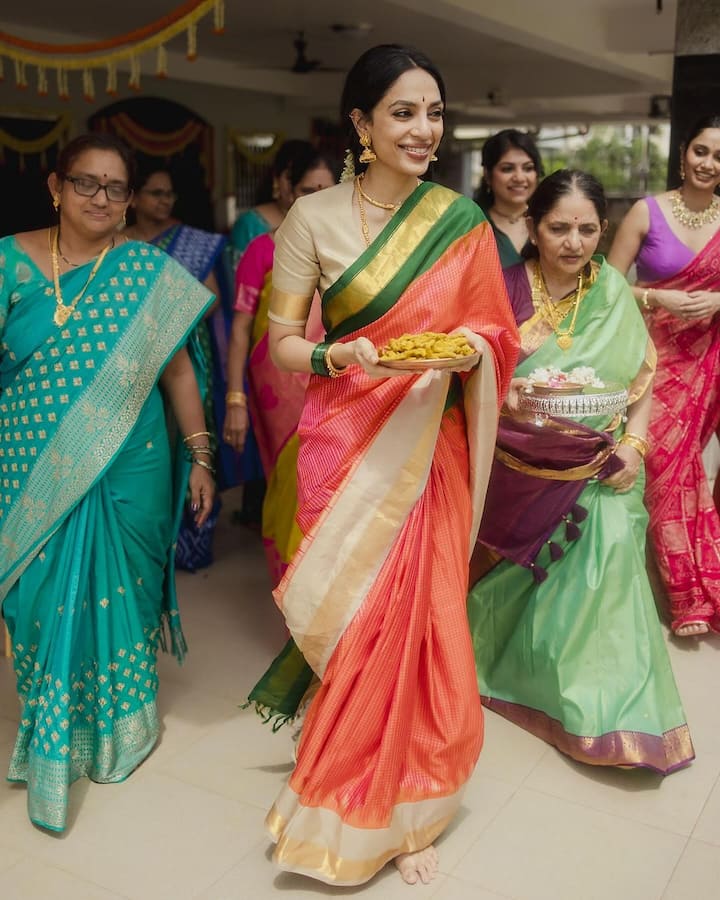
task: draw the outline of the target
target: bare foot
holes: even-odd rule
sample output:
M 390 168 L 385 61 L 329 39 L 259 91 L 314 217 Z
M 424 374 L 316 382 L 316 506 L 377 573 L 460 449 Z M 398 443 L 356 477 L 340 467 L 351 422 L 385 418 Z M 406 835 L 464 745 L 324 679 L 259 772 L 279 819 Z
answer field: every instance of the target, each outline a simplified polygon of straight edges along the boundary
M 708 625 L 704 622 L 695 622 L 691 623 L 687 623 L 674 630 L 674 634 L 681 637 L 696 636 L 708 633 L 709 629 Z
M 425 849 L 411 853 L 401 854 L 394 860 L 396 866 L 405 882 L 409 884 L 415 884 L 419 881 L 425 884 L 429 884 L 437 874 L 439 862 L 438 853 L 434 846 L 430 845 Z

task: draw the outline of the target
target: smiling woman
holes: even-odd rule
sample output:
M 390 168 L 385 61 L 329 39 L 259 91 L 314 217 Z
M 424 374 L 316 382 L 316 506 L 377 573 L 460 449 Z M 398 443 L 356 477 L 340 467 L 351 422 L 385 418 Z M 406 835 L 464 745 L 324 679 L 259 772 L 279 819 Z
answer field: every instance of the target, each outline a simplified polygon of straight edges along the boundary
M 646 498 L 650 511 L 650 533 L 670 603 L 673 631 L 680 636 L 691 637 L 720 630 L 720 520 L 703 465 L 702 452 L 720 424 L 720 277 L 720 198 L 715 194 L 720 184 L 720 115 L 695 122 L 681 148 L 680 188 L 638 201 L 620 226 L 608 258 L 624 273 L 636 262 L 638 280 L 632 290 L 647 319 L 649 330 L 658 351 L 658 372 L 649 434 L 654 449 L 648 459 L 648 487 Z M 716 499 L 720 504 L 720 479 L 715 479 Z
M 445 89 L 441 76 L 422 52 L 388 44 L 365 52 L 349 72 L 340 107 L 350 143 L 345 182 L 296 201 L 277 233 L 269 316 L 269 352 L 279 369 L 310 375 L 298 431 L 298 515 L 301 544 L 274 594 L 294 639 L 250 696 L 258 707 L 292 717 L 313 674 L 295 770 L 266 818 L 279 866 L 332 883 L 350 885 L 365 882 L 392 859 L 406 882 L 430 881 L 439 862 L 433 843 L 454 816 L 481 749 L 483 726 L 465 610 L 468 559 L 482 505 L 499 408 L 516 355 L 516 337 L 491 230 L 475 203 L 433 182 L 420 182 L 442 138 Z M 383 366 L 376 348 L 405 333 L 461 332 L 476 352 L 446 368 L 416 372 Z M 306 339 L 306 325 L 315 289 L 320 291 L 325 340 L 317 344 Z
M 188 483 L 198 524 L 208 518 L 215 491 L 198 384 L 184 343 L 213 296 L 161 251 L 127 239 L 117 232 L 133 192 L 134 160 L 124 143 L 106 135 L 85 135 L 66 145 L 48 182 L 59 225 L 0 240 L 0 422 L 3 431 L 0 465 L 4 480 L 0 501 L 0 601 L 11 638 L 22 713 L 7 779 L 27 783 L 28 813 L 35 824 L 59 832 L 65 828 L 70 784 L 82 775 L 100 783 L 122 781 L 147 757 L 158 737 L 155 657 L 164 626 L 171 630 L 173 648 L 180 657 L 184 646 L 174 589 L 172 558 L 177 501 L 182 502 Z M 186 442 L 188 457 L 173 491 L 168 437 L 160 389 L 165 393 Z

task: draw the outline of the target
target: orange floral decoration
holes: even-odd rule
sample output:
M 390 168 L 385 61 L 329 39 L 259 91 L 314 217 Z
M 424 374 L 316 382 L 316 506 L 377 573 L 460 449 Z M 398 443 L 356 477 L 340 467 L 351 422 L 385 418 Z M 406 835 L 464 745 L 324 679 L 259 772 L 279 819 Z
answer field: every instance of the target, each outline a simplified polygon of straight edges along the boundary
M 224 0 L 188 0 L 170 13 L 150 24 L 121 35 L 103 40 L 73 44 L 52 44 L 28 40 L 0 31 L 0 81 L 4 76 L 3 57 L 14 64 L 16 86 L 22 90 L 28 87 L 27 66 L 36 68 L 38 94 L 45 95 L 48 91 L 47 71 L 55 70 L 59 97 L 66 100 L 69 96 L 68 72 L 78 71 L 82 73 L 84 97 L 91 102 L 95 96 L 93 70 L 104 69 L 107 75 L 106 92 L 113 95 L 117 90 L 117 68 L 119 63 L 129 63 L 130 73 L 129 86 L 136 89 L 140 89 L 140 56 L 148 51 L 157 50 L 156 74 L 161 77 L 167 76 L 167 55 L 164 44 L 183 32 L 187 34 L 187 59 L 194 60 L 197 56 L 197 23 L 211 12 L 214 16 L 214 34 L 224 33 Z

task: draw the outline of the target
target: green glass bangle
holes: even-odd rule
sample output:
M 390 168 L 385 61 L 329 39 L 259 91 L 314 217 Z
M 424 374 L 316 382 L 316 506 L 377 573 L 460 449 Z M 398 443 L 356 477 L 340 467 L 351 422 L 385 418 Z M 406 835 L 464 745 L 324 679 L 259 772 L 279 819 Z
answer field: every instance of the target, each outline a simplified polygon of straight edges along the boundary
M 324 342 L 320 342 L 314 347 L 311 356 L 311 367 L 313 372 L 318 375 L 325 377 L 330 377 L 330 373 L 327 364 L 325 356 L 330 345 Z

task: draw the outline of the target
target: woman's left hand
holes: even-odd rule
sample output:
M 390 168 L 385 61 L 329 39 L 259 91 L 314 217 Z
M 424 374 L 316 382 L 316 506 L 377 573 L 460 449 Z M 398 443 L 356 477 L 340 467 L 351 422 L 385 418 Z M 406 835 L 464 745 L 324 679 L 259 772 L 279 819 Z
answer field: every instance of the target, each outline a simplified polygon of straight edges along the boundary
M 215 495 L 215 484 L 210 471 L 202 466 L 193 463 L 190 470 L 189 483 L 191 509 L 194 514 L 194 520 L 197 527 L 203 526 L 212 509 Z
M 608 487 L 614 488 L 616 493 L 626 493 L 630 491 L 634 485 L 641 467 L 642 458 L 639 452 L 634 448 L 626 444 L 618 444 L 615 451 L 615 455 L 623 462 L 623 468 L 602 481 L 602 484 Z
M 683 317 L 691 319 L 708 317 L 717 312 L 720 307 L 720 292 L 704 291 L 692 291 L 688 293 L 688 300 L 683 309 Z

